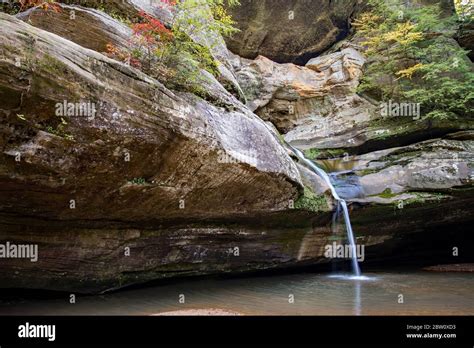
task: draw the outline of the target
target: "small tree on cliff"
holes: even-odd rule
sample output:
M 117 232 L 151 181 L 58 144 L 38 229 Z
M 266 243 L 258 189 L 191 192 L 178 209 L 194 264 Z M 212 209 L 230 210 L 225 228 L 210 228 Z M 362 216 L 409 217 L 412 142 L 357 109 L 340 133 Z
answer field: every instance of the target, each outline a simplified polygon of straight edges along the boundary
M 382 100 L 392 99 L 397 101 L 421 103 L 425 114 L 425 118 L 446 118 L 457 115 L 468 115 L 472 113 L 474 100 L 474 75 L 471 62 L 467 57 L 467 52 L 457 45 L 452 38 L 457 28 L 456 24 L 458 17 L 443 17 L 439 6 L 430 6 L 407 8 L 399 1 L 392 2 L 390 7 L 384 0 L 369 0 L 372 9 L 354 22 L 359 37 L 363 38 L 362 45 L 366 47 L 368 62 L 359 90 Z

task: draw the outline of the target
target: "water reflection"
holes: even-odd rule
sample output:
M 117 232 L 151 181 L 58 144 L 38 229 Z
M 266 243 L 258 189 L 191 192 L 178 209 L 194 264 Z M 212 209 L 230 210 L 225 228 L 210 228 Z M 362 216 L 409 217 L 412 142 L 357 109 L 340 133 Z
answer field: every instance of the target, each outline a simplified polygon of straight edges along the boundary
M 360 280 L 355 280 L 354 283 L 355 287 L 354 298 L 354 314 L 357 315 L 361 315 L 361 285 Z
M 353 314 L 356 315 L 362 315 L 361 292 L 361 286 L 362 282 L 367 281 L 375 281 L 378 279 L 375 277 L 361 275 L 357 276 L 350 274 L 333 274 L 328 276 L 328 278 L 337 279 L 350 282 L 353 284 L 353 290 L 354 288 L 353 295 L 353 309 L 354 307 Z

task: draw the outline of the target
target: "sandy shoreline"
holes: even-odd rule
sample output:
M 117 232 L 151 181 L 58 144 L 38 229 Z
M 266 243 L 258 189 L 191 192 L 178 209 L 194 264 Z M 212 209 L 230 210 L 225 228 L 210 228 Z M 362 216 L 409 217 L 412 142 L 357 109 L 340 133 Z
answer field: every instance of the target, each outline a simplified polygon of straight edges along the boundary
M 156 316 L 240 316 L 244 314 L 227 310 L 211 308 L 209 309 L 199 309 L 179 310 L 177 311 L 163 312 L 152 315 Z

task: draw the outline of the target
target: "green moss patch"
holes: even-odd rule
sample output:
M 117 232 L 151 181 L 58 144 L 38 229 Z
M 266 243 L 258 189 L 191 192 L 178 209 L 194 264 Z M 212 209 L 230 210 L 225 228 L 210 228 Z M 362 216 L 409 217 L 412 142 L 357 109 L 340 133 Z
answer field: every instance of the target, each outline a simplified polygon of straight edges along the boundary
M 321 153 L 322 152 L 318 149 L 314 148 L 313 149 L 309 149 L 304 151 L 304 153 L 305 157 L 311 160 L 315 160 L 318 159 Z
M 327 211 L 329 208 L 325 195 L 317 195 L 310 189 L 305 186 L 303 195 L 301 195 L 295 203 L 295 208 L 297 209 L 310 211 L 314 212 L 318 212 Z
M 383 198 L 389 199 L 397 196 L 399 195 L 392 193 L 391 189 L 389 188 L 387 188 L 381 193 L 376 196 Z

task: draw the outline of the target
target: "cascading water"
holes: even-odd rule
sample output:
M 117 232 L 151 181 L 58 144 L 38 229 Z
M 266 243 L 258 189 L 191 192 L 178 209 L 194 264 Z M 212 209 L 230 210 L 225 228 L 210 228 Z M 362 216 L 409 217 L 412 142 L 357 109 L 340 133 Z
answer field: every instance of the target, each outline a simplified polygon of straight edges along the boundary
M 355 276 L 360 277 L 361 273 L 360 268 L 358 264 L 357 257 L 357 250 L 351 223 L 348 209 L 346 201 L 340 197 L 330 179 L 327 173 L 312 162 L 311 160 L 307 159 L 301 151 L 295 148 L 288 144 L 289 147 L 296 156 L 310 168 L 327 183 L 330 188 L 332 195 L 337 202 L 338 206 L 335 215 L 335 219 L 339 214 L 340 207 L 342 208 L 347 234 L 348 241 L 349 241 L 352 252 L 352 265 L 353 271 Z

